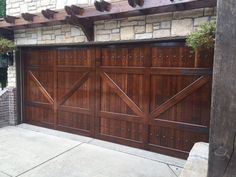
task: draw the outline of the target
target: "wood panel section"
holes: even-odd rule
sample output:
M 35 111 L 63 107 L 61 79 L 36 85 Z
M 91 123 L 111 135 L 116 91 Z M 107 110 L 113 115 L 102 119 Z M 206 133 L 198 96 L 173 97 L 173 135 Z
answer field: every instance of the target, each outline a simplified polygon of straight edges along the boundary
M 96 47 L 69 47 L 45 49 L 41 48 L 28 49 L 24 51 L 25 75 L 25 101 L 24 99 L 25 121 L 30 123 L 88 136 L 163 153 L 185 158 L 195 142 L 200 141 L 208 141 L 210 114 L 211 77 L 212 71 L 213 55 L 212 51 L 195 54 L 190 48 L 176 43 L 176 45 L 162 45 L 150 44 L 138 45 L 134 44 Z M 197 57 L 198 65 L 194 62 Z
M 63 130 L 71 132 L 79 133 L 90 136 L 94 136 L 94 93 L 93 78 L 95 74 L 94 70 L 95 64 L 94 58 L 95 50 L 93 49 L 82 48 L 78 49 L 70 49 L 59 48 L 55 49 L 27 49 L 24 60 L 26 64 L 25 77 L 26 77 L 25 84 L 26 91 L 25 104 L 25 109 L 26 115 L 25 119 L 27 122 L 39 125 L 49 124 L 49 127 L 53 125 L 55 129 Z M 31 112 L 35 109 L 35 113 Z M 51 120 L 45 122 L 46 119 Z

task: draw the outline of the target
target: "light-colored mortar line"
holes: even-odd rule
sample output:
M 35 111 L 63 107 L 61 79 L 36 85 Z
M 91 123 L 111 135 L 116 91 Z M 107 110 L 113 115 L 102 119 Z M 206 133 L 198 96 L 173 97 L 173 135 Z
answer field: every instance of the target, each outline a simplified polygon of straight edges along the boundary
M 64 151 L 61 153 L 43 162 L 25 171 L 15 176 L 16 177 L 22 176 L 22 175 L 27 173 L 33 170 L 46 163 L 50 161 L 55 159 L 60 156 L 76 148 L 85 143 L 81 143 L 79 144 L 78 144 L 75 146 L 65 151 Z

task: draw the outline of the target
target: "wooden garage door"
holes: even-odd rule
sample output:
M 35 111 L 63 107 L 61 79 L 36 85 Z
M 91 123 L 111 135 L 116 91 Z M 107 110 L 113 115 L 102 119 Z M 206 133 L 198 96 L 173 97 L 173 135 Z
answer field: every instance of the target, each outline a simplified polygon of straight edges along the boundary
M 213 56 L 211 52 L 201 52 L 196 58 L 194 51 L 180 43 L 157 43 L 159 44 L 127 45 L 116 45 L 102 47 L 38 49 L 29 49 L 22 51 L 25 64 L 24 103 L 25 121 L 34 124 L 90 136 L 110 141 L 181 157 L 186 157 L 194 143 L 200 141 L 208 141 L 210 110 L 212 60 Z
M 94 94 L 95 62 L 95 49 L 88 49 L 84 48 L 78 49 L 59 48 L 55 49 L 29 49 L 23 52 L 23 56 L 25 64 L 25 121 L 34 124 L 43 126 L 82 134 L 92 136 L 94 135 L 94 98 Z

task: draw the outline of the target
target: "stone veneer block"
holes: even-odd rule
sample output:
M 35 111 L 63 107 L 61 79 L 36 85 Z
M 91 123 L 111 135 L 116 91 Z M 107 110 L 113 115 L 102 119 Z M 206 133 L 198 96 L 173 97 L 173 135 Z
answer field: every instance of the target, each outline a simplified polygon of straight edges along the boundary
M 117 34 L 111 34 L 110 37 L 111 42 L 112 41 L 116 41 L 120 40 L 120 34 L 116 33 Z
M 208 164 L 209 148 L 209 144 L 207 143 L 201 143 L 201 142 L 195 144 L 190 153 L 188 159 L 180 176 L 181 177 L 207 177 Z
M 129 40 L 134 39 L 134 28 L 132 27 L 122 27 L 121 30 L 121 40 Z
M 110 35 L 102 34 L 104 35 L 97 35 L 97 36 L 96 40 L 99 41 L 109 41 L 110 39 Z
M 173 17 L 173 19 L 180 19 L 189 18 L 193 18 L 200 17 L 204 15 L 204 9 L 202 8 L 200 9 L 188 10 L 184 11 L 180 11 L 174 12 Z
M 198 18 L 195 18 L 194 21 L 194 26 L 199 26 L 205 23 L 209 22 L 209 17 L 202 17 Z
M 153 31 L 153 24 L 146 24 L 146 33 L 152 33 Z
M 135 26 L 134 30 L 135 28 L 135 33 L 144 33 L 145 31 L 145 26 Z
M 159 29 L 161 30 L 157 30 L 153 32 L 153 38 L 158 38 L 169 37 L 171 32 L 170 29 Z
M 111 21 L 113 22 L 109 22 L 105 23 L 105 27 L 103 28 L 108 29 L 113 29 L 117 28 L 117 22 L 115 21 Z
M 171 27 L 171 21 L 165 21 L 161 22 L 161 29 L 170 29 Z
M 181 20 L 173 20 L 172 23 L 171 36 L 186 36 L 193 31 L 193 19 L 183 19 Z
M 146 22 L 149 23 L 155 23 L 165 21 L 171 20 L 173 17 L 173 13 L 161 13 L 163 14 L 149 15 L 146 17 Z
M 145 33 L 143 34 L 137 34 L 135 35 L 135 39 L 148 39 L 152 38 L 152 35 L 154 34 L 150 33 Z

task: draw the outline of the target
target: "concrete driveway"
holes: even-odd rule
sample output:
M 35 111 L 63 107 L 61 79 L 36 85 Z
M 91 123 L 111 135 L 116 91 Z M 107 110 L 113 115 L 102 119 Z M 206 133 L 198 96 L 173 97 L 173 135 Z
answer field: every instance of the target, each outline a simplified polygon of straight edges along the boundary
M 82 177 L 174 177 L 179 176 L 181 169 L 186 161 L 179 159 L 170 157 L 138 149 L 98 140 L 81 136 L 74 135 L 38 127 L 25 124 L 23 124 L 16 127 L 6 127 L 0 129 L 0 177 Z

